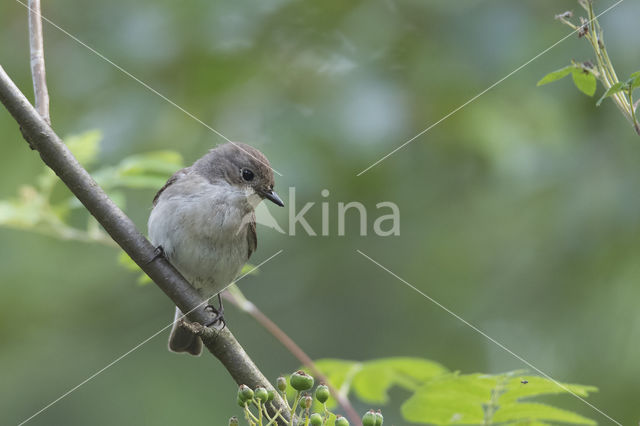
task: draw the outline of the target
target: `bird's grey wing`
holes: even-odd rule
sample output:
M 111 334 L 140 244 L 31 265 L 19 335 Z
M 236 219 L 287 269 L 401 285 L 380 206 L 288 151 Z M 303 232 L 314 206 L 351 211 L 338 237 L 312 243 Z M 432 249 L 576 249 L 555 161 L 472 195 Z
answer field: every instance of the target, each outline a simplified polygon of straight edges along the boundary
M 247 235 L 248 251 L 248 255 L 247 259 L 249 259 L 257 247 L 256 219 L 255 214 L 256 213 L 252 213 L 251 219 L 248 224 Z
M 171 185 L 181 176 L 187 173 L 189 167 L 179 170 L 170 177 L 164 185 L 159 190 L 156 194 L 153 199 L 153 205 L 154 207 L 157 203 L 159 198 L 164 191 L 165 190 Z

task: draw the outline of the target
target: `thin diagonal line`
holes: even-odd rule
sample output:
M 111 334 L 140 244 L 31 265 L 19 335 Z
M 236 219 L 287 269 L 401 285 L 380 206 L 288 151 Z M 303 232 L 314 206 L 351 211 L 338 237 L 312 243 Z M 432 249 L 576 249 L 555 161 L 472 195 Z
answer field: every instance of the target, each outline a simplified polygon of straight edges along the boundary
M 433 303 L 490 341 L 546 378 L 565 391 L 569 393 L 617 425 L 621 426 L 623 425 L 589 402 L 569 389 L 569 388 L 557 381 L 525 359 L 508 348 L 504 345 L 493 338 L 480 329 L 437 301 L 402 278 L 360 250 L 355 250 L 360 254 L 379 267 Z
M 214 133 L 235 146 L 259 162 L 270 168 L 273 172 L 280 176 L 284 176 L 280 172 L 245 150 L 236 143 L 232 141 L 220 132 L 204 122 L 193 114 L 170 99 L 119 65 L 114 62 L 98 51 L 79 39 L 43 15 L 34 10 L 20 0 L 15 0 L 20 4 L 32 12 L 40 16 L 45 21 L 78 43 L 83 46 L 102 59 L 141 85 L 167 102 Z
M 87 383 L 124 358 L 169 328 L 173 325 L 173 320 L 172 322 L 141 342 L 100 369 L 75 386 L 70 389 L 54 400 L 29 417 L 21 422 L 18 426 L 22 426 L 49 408 L 75 391 L 82 386 Z M 243 278 L 275 257 L 283 252 L 282 249 L 277 252 L 244 274 L 221 290 L 221 293 L 223 291 L 232 284 L 239 281 Z M 204 301 L 182 316 L 180 319 L 185 318 L 190 313 L 206 304 L 214 295 Z
M 506 80 L 536 60 L 575 34 L 581 27 L 573 31 L 526 62 L 485 89 L 474 96 L 464 103 L 448 113 L 437 121 L 426 128 L 413 137 L 408 140 L 360 172 L 355 176 L 360 176 L 383 161 L 415 140 L 436 126 L 452 116 Z M 624 1 L 625 0 L 618 0 L 617 2 L 593 18 L 589 23 L 603 15 Z

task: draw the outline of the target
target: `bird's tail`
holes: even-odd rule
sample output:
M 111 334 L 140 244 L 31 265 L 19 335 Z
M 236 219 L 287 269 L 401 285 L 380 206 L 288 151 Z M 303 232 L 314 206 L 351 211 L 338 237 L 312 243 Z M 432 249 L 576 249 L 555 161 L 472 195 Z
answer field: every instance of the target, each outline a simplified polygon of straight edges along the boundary
M 180 326 L 179 322 L 183 315 L 179 308 L 176 307 L 176 310 L 173 325 L 169 339 L 169 350 L 173 352 L 180 353 L 185 352 L 198 357 L 201 354 L 203 346 L 202 340 L 185 328 Z

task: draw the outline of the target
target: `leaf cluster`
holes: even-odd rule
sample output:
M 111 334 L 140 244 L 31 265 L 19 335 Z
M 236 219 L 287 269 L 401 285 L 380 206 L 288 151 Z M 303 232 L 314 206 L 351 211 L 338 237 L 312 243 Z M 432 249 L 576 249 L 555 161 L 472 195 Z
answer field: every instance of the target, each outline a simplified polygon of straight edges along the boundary
M 92 217 L 86 213 L 77 199 L 61 182 L 51 169 L 43 165 L 43 169 L 37 176 L 34 183 L 21 186 L 17 196 L 0 200 L 0 226 L 36 232 L 62 239 L 99 243 L 111 246 L 116 245 Z M 172 151 L 153 151 L 126 157 L 116 165 L 97 168 L 91 172 L 93 178 L 122 209 L 126 207 L 125 189 L 160 188 L 171 174 L 182 167 L 182 158 L 179 153 Z M 92 130 L 65 138 L 66 145 L 82 166 L 90 171 L 97 161 L 102 140 L 101 131 Z
M 402 417 L 409 422 L 421 424 L 447 425 L 464 424 L 545 425 L 559 423 L 577 425 L 596 425 L 594 421 L 579 414 L 537 401 L 538 397 L 571 393 L 581 397 L 586 397 L 597 389 L 592 386 L 558 383 L 543 377 L 528 375 L 521 370 L 499 374 L 464 374 L 450 371 L 439 363 L 419 358 L 395 357 L 362 362 L 334 359 L 316 360 L 316 365 L 334 387 L 345 395 L 352 394 L 367 404 L 383 405 L 389 403 L 389 391 L 396 386 L 411 394 L 401 405 Z M 327 403 L 332 407 L 335 402 L 331 400 Z
M 603 85 L 605 92 L 596 103 L 598 107 L 606 98 L 611 98 L 620 111 L 633 126 L 636 131 L 640 136 L 640 123 L 637 118 L 636 113 L 639 101 L 634 102 L 634 92 L 640 85 L 640 71 L 634 72 L 624 81 L 619 80 L 605 45 L 603 31 L 594 12 L 593 5 L 593 0 L 578 0 L 579 4 L 587 13 L 587 17 L 580 16 L 579 23 L 572 22 L 573 12 L 569 11 L 555 15 L 556 20 L 570 27 L 577 33 L 579 38 L 583 38 L 589 42 L 595 54 L 595 64 L 589 61 L 580 63 L 571 60 L 571 64 L 548 74 L 538 81 L 537 86 L 541 86 L 562 79 L 571 74 L 575 86 L 586 95 L 591 97 L 595 94 L 598 80 Z

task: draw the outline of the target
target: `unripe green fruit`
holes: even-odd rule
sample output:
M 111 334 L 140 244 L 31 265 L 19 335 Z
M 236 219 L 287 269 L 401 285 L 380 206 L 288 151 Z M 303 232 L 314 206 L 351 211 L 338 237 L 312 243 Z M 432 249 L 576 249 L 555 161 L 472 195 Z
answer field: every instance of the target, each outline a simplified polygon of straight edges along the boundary
M 349 423 L 347 419 L 341 416 L 337 416 L 335 423 L 335 426 L 349 426 Z
M 313 426 L 321 426 L 323 421 L 322 417 L 319 413 L 315 413 L 310 416 L 310 425 Z
M 249 387 L 243 384 L 239 387 L 238 391 L 238 395 L 240 399 L 244 402 L 253 399 L 254 393 Z
M 382 415 L 380 410 L 378 410 L 375 414 L 375 420 L 376 418 L 375 426 L 382 426 L 383 424 L 383 415 Z
M 274 400 L 275 396 L 275 390 L 270 389 L 268 392 L 267 402 L 270 402 Z
M 376 424 L 376 418 L 374 410 L 370 410 L 366 412 L 362 418 L 362 422 L 363 426 L 375 426 Z
M 328 399 L 330 395 L 330 392 L 328 386 L 324 385 L 319 385 L 316 390 L 315 392 L 315 396 L 317 400 L 321 403 L 325 403 Z
M 234 416 L 229 419 L 229 426 L 237 426 L 239 425 L 239 421 L 238 421 L 237 417 Z
M 311 389 L 313 387 L 314 381 L 313 377 L 300 370 L 291 375 L 290 379 L 290 383 L 293 388 L 298 391 L 303 391 Z
M 260 401 L 265 402 L 268 400 L 268 394 L 267 390 L 263 387 L 257 387 L 255 390 L 255 399 Z
M 287 382 L 285 377 L 280 376 L 280 377 L 277 378 L 277 388 L 282 392 L 286 392 Z
M 237 402 L 240 407 L 244 408 L 245 406 L 245 402 L 239 393 L 237 397 Z

